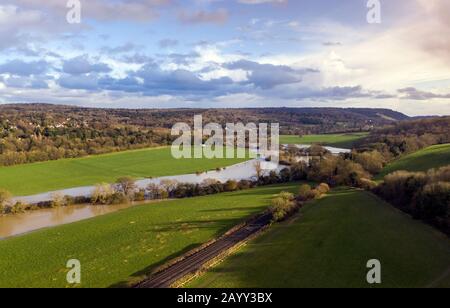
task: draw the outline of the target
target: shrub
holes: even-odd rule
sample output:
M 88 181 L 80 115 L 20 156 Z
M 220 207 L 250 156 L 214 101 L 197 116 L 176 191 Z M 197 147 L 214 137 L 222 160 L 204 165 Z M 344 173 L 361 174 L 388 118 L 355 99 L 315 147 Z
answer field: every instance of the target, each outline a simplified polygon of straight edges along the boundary
M 254 187 L 254 186 L 253 182 L 246 180 L 241 180 L 238 184 L 238 186 L 240 190 L 244 190 L 249 189 Z
M 104 205 L 111 204 L 112 200 L 112 196 L 115 194 L 115 190 L 113 186 L 109 184 L 104 183 L 102 184 L 97 184 L 94 189 L 91 200 L 92 204 L 100 204 Z
M 447 181 L 449 173 L 449 166 L 436 170 L 431 170 L 426 173 L 422 172 L 412 172 L 400 171 L 392 173 L 385 177 L 385 181 L 374 190 L 378 195 L 402 210 L 413 215 L 415 219 L 420 219 L 433 225 L 450 235 L 450 212 L 449 208 L 450 204 L 450 182 Z
M 28 205 L 25 204 L 20 202 L 16 202 L 9 210 L 11 214 L 17 214 L 24 213 L 26 210 L 28 206 Z
M 353 158 L 355 162 L 361 165 L 366 170 L 372 174 L 377 174 L 381 172 L 386 162 L 386 161 L 383 155 L 379 152 L 375 150 L 370 152 L 357 153 L 353 155 Z
M 6 211 L 6 209 L 10 202 L 12 196 L 11 195 L 8 191 L 0 189 L 0 214 Z
M 291 180 L 298 181 L 302 180 L 306 180 L 308 176 L 308 165 L 304 162 L 299 162 L 292 165 L 290 170 L 291 176 Z
M 322 183 L 317 187 L 316 188 L 316 189 L 319 193 L 320 195 L 327 194 L 331 190 L 328 184 L 324 183 Z
M 145 201 L 146 195 L 146 193 L 144 189 L 140 189 L 139 191 L 135 192 L 134 197 L 134 201 L 140 202 Z
M 375 189 L 378 185 L 377 183 L 369 179 L 362 178 L 360 181 L 360 188 L 365 189 L 363 190 L 371 191 Z
M 129 197 L 122 192 L 116 192 L 111 196 L 109 204 L 114 205 L 122 204 L 126 204 L 130 202 L 131 201 Z
M 63 200 L 64 206 L 70 206 L 76 204 L 76 201 L 74 197 L 66 195 L 66 196 L 63 197 Z
M 272 204 L 270 210 L 274 222 L 279 222 L 284 220 L 298 210 L 298 207 L 295 201 L 294 195 L 288 192 L 282 192 L 276 197 L 272 200 Z
M 53 193 L 51 197 L 52 197 L 51 205 L 49 205 L 53 208 L 65 206 L 65 204 L 64 200 L 65 200 L 63 195 L 58 193 Z
M 298 194 L 298 197 L 297 197 L 299 201 L 303 201 L 304 202 L 312 199 L 313 197 L 314 199 L 314 194 L 310 185 L 306 184 L 300 186 Z
M 224 185 L 224 190 L 228 192 L 232 192 L 238 190 L 239 188 L 238 184 L 237 182 L 233 180 L 231 180 L 227 181 Z
M 415 199 L 415 206 L 414 213 L 415 217 L 420 218 L 426 220 L 433 220 L 439 217 L 448 217 L 450 204 L 450 183 L 446 182 L 439 182 L 426 185 L 417 195 Z
M 130 196 L 133 195 L 136 189 L 136 184 L 134 179 L 130 177 L 120 177 L 116 182 L 116 188 L 118 192 L 120 192 L 126 196 Z

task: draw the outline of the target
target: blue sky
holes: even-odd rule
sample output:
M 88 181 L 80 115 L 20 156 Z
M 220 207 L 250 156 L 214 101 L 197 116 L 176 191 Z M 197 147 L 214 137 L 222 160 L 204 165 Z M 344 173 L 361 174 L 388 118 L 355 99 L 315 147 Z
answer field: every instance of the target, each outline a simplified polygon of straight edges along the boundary
M 367 23 L 367 0 L 121 0 L 81 0 L 81 24 L 69 24 L 66 19 L 68 9 L 66 0 L 3 0 L 0 6 L 0 103 L 44 102 L 101 107 L 145 108 L 204 107 L 261 107 L 274 106 L 309 107 L 364 107 L 391 108 L 411 115 L 450 114 L 450 3 L 445 0 L 381 0 L 381 24 Z

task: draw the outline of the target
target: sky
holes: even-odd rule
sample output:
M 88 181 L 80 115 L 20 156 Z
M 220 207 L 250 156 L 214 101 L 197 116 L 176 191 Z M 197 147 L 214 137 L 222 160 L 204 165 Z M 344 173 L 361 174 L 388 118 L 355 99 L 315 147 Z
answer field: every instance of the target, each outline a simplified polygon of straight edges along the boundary
M 43 103 L 66 104 L 90 107 L 155 108 L 330 107 L 354 107 L 389 108 L 412 116 L 425 115 L 450 115 L 450 1 L 446 0 L 218 0 L 80 0 L 80 23 L 68 22 L 67 15 L 73 11 L 67 6 L 77 0 L 2 0 L 0 4 L 0 103 Z M 368 23 L 369 2 L 379 2 L 381 8 L 380 23 Z

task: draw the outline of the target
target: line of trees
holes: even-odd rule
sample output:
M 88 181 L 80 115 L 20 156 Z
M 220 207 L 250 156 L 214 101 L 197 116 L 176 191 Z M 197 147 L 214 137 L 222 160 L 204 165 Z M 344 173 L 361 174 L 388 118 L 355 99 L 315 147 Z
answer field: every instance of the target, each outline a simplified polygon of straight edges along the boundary
M 0 166 L 7 166 L 67 158 L 73 158 L 108 153 L 112 152 L 170 144 L 172 138 L 169 133 L 163 131 L 145 130 L 133 127 L 109 127 L 100 129 L 96 129 L 91 127 L 63 127 L 61 128 L 51 127 L 38 128 L 31 124 L 24 124 L 12 127 L 8 124 L 0 125 Z
M 410 214 L 416 219 L 422 220 L 435 226 L 450 236 L 450 165 L 437 170 L 433 169 L 427 172 L 414 172 L 398 171 L 386 176 L 383 183 L 373 190 L 375 193 L 401 210 Z

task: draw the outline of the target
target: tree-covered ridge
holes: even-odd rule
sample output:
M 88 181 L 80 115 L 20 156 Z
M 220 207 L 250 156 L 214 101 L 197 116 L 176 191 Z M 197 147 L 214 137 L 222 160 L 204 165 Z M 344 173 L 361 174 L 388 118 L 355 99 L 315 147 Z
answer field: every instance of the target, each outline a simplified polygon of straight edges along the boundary
M 360 149 L 366 148 L 375 149 L 381 153 L 386 159 L 390 160 L 405 154 L 413 153 L 419 150 L 433 145 L 450 143 L 450 117 L 441 117 L 439 118 L 433 118 L 409 121 L 398 122 L 394 125 L 380 128 L 372 131 L 371 135 L 358 143 Z
M 280 123 L 281 132 L 286 134 L 323 133 L 370 130 L 377 125 L 383 125 L 393 122 L 385 118 L 392 118 L 400 120 L 407 119 L 405 115 L 388 110 L 375 109 L 299 108 L 273 108 L 251 109 L 200 109 L 105 109 L 39 104 L 0 105 L 0 165 L 6 166 L 65 158 L 72 158 L 117 151 L 170 144 L 173 139 L 170 135 L 170 130 L 175 123 L 184 122 L 192 125 L 194 115 L 202 114 L 204 123 L 218 123 L 224 126 L 228 123 Z

